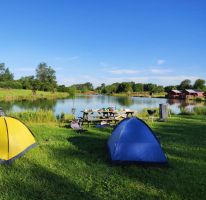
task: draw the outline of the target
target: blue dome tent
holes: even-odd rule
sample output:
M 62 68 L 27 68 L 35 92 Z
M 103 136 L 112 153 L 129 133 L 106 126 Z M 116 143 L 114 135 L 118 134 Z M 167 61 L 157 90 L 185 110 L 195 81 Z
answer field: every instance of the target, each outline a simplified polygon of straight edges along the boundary
M 121 121 L 113 131 L 108 141 L 108 147 L 111 160 L 116 163 L 127 162 L 149 163 L 152 164 L 167 164 L 167 159 L 164 153 L 158 140 L 152 131 L 147 124 L 143 121 L 135 117 L 127 118 Z

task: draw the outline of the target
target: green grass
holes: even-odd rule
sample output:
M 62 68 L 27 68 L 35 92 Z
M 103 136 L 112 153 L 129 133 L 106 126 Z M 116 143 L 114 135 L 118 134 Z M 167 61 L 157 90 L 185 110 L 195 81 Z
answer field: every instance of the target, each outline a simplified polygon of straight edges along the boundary
M 38 146 L 28 152 L 9 166 L 5 165 L 0 165 L 0 199 L 8 200 L 45 199 L 53 200 L 60 199 L 123 199 L 167 199 L 198 200 L 205 199 L 206 193 L 206 128 L 205 117 L 201 116 L 176 116 L 171 118 L 168 122 L 153 122 L 152 127 L 160 141 L 169 160 L 169 168 L 144 167 L 138 166 L 112 166 L 108 160 L 106 149 L 106 142 L 111 132 L 111 129 L 100 129 L 90 128 L 88 133 L 78 134 L 69 129 L 59 127 L 55 124 L 30 124 L 29 126 L 35 134 Z
M 157 93 L 153 93 L 151 97 L 150 92 L 130 92 L 128 93 L 113 93 L 112 96 L 117 96 L 121 97 L 124 96 L 122 97 L 127 96 L 142 97 L 146 97 L 161 98 L 165 98 L 166 93 L 165 92 Z
M 180 115 L 206 115 L 206 106 L 198 106 L 196 107 L 195 107 L 191 110 L 189 110 L 183 107 L 180 107 L 180 112 L 181 110 Z
M 6 89 L 0 88 L 0 101 L 7 101 L 24 100 L 29 100 L 46 99 L 50 99 L 65 98 L 69 96 L 69 94 L 67 93 L 56 92 L 54 93 L 50 92 L 38 91 L 37 90 L 36 95 L 33 95 L 31 90 L 15 89 Z
M 39 122 L 43 123 L 50 122 L 48 123 L 52 122 L 56 122 L 57 120 L 57 118 L 55 116 L 53 111 L 51 110 L 43 110 L 42 109 L 35 111 L 29 110 L 20 112 L 12 113 L 8 113 L 8 116 L 14 117 L 22 121 L 23 122 L 25 122 L 32 123 L 30 122 L 41 123 Z

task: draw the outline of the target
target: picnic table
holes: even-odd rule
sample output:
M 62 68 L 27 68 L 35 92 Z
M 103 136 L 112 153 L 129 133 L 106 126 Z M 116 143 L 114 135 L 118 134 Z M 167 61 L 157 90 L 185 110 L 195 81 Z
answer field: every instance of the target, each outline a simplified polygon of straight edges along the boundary
M 114 121 L 115 123 L 121 120 L 121 118 L 130 117 L 128 116 L 133 116 L 134 112 L 135 111 L 129 110 L 124 111 L 112 110 L 99 110 L 95 111 L 91 110 L 87 110 L 85 111 L 81 111 L 83 114 L 81 121 L 82 123 L 87 122 L 88 124 L 93 122 L 93 123 L 97 122 L 101 122 L 104 121 L 110 123 Z M 98 112 L 97 113 L 102 116 L 96 117 L 93 116 L 94 112 Z

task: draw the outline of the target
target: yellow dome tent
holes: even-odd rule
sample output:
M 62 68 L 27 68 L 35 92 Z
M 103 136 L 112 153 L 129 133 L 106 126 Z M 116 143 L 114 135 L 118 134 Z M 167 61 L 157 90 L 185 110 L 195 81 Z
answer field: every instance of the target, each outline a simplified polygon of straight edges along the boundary
M 1 118 L 0 116 L 0 163 L 9 163 L 13 160 L 21 156 L 27 151 L 31 148 L 35 146 L 35 140 L 33 135 L 31 132 L 23 123 L 16 119 L 11 117 L 6 117 L 2 116 Z

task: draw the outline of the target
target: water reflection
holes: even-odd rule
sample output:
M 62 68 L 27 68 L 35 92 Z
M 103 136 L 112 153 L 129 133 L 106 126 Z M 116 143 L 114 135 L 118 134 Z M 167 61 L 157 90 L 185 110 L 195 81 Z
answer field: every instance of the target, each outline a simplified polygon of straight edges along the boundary
M 130 106 L 134 104 L 134 102 L 133 98 L 127 97 L 117 97 L 116 100 L 117 101 L 119 105 L 124 106 Z
M 57 114 L 61 114 L 62 112 L 76 114 L 74 115 L 79 116 L 83 113 L 80 112 L 85 109 L 96 109 L 108 107 L 125 108 L 129 108 L 135 110 L 140 111 L 145 108 L 155 108 L 159 106 L 159 104 L 166 103 L 172 111 L 174 113 L 179 113 L 181 108 L 193 109 L 194 106 L 206 106 L 206 102 L 201 102 L 189 101 L 174 99 L 152 98 L 130 97 L 117 97 L 109 96 L 98 95 L 94 96 L 79 96 L 75 98 L 62 99 L 56 100 L 47 100 L 27 101 L 5 102 L 0 102 L 0 106 L 7 112 L 16 112 L 28 110 L 36 110 L 40 109 L 49 110 L 53 110 Z

